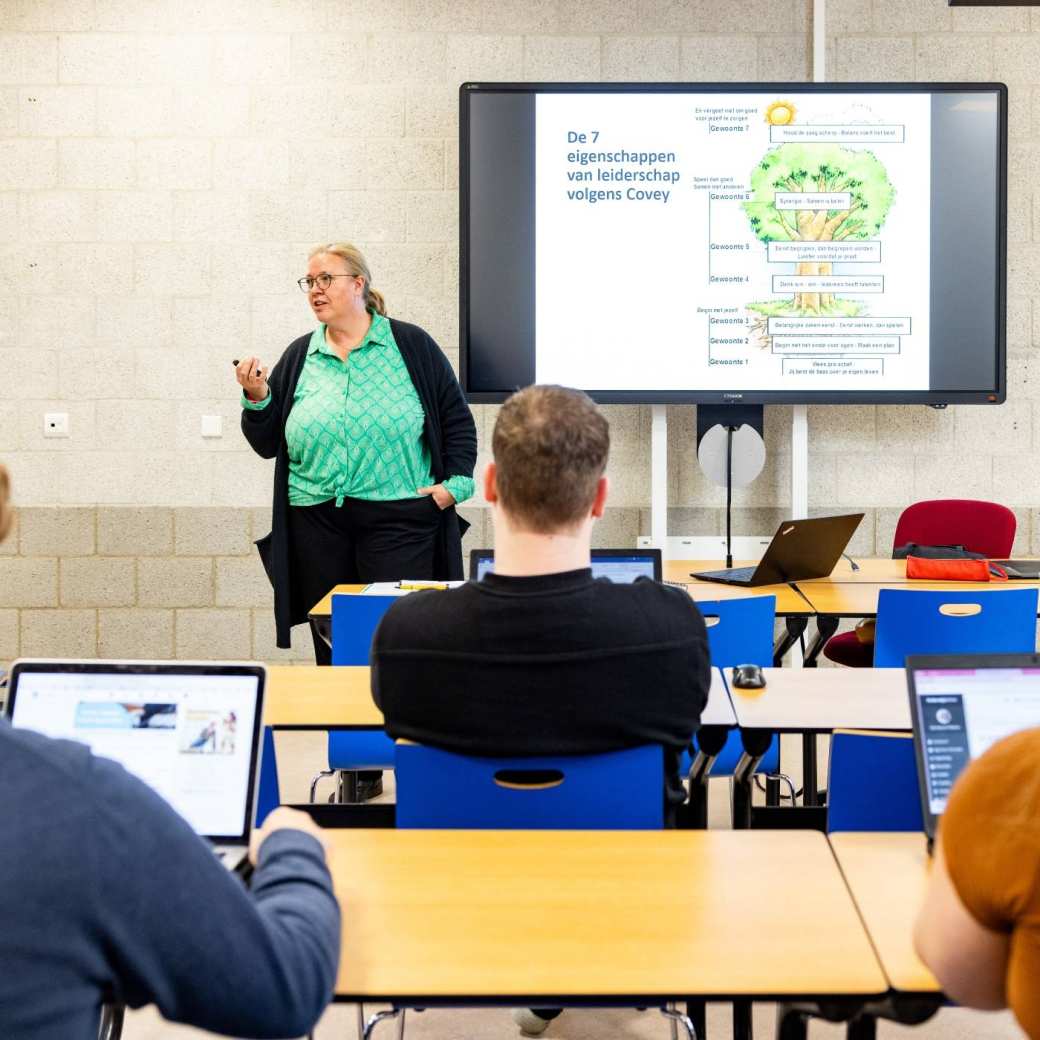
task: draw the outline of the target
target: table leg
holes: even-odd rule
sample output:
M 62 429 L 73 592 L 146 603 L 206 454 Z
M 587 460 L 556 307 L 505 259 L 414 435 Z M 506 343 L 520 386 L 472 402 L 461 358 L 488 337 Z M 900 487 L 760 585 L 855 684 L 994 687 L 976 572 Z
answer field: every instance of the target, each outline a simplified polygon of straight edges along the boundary
M 706 1001 L 702 998 L 688 998 L 686 1002 L 686 1012 L 688 1018 L 692 1024 L 697 1037 L 702 1038 L 707 1038 L 706 1015 Z
M 784 658 L 788 652 L 799 640 L 807 628 L 809 618 L 803 617 L 786 617 L 785 622 L 786 633 L 780 637 L 774 645 L 773 656 L 773 664 L 777 667 L 781 666 Z
M 733 1001 L 733 1040 L 753 1040 L 752 1010 L 753 1006 L 751 1001 L 746 999 L 739 999 Z
M 849 1021 L 846 1030 L 846 1040 L 876 1040 L 877 1030 L 876 1018 L 870 1014 L 862 1014 Z
M 829 615 L 817 615 L 816 620 L 817 630 L 806 652 L 803 667 L 817 667 L 817 660 L 825 645 L 835 633 L 839 624 L 839 618 Z
M 817 735 L 811 732 L 802 734 L 803 784 L 803 806 L 815 806 L 819 804 L 818 791 L 818 782 Z
M 696 735 L 696 749 L 689 774 L 689 810 L 686 816 L 686 826 L 695 829 L 705 829 L 707 825 L 708 782 L 712 765 L 725 744 L 729 731 L 723 727 L 709 726 L 701 729 Z
M 808 1025 L 809 1017 L 803 1010 L 783 1004 L 777 1004 L 777 1012 L 776 1035 L 777 1040 L 808 1040 Z
M 734 770 L 732 790 L 732 812 L 734 829 L 750 829 L 751 823 L 753 777 L 757 767 L 768 750 L 773 736 L 771 730 L 740 730 L 744 751 Z

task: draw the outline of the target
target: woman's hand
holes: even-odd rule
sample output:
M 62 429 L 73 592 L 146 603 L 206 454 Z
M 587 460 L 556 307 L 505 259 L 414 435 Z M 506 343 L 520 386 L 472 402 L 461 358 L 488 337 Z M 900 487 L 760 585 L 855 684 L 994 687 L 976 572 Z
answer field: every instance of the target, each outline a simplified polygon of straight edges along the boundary
M 241 360 L 236 367 L 236 377 L 246 397 L 253 401 L 258 403 L 266 399 L 269 393 L 267 378 L 268 368 L 261 367 L 259 359 L 255 357 L 248 357 Z
M 456 501 L 452 493 L 445 488 L 443 484 L 437 484 L 417 489 L 417 493 L 423 495 L 430 495 L 441 510 L 446 509 L 455 504 Z

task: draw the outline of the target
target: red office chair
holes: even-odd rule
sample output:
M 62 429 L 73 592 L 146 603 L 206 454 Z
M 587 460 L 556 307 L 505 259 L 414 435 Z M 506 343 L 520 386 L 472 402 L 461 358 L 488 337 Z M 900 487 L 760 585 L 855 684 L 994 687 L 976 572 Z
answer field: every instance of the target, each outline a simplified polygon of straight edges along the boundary
M 893 548 L 912 542 L 921 545 L 962 545 L 969 551 L 980 553 L 992 558 L 1006 558 L 1010 554 L 1016 530 L 1016 515 L 1005 506 L 995 503 L 975 500 L 950 499 L 918 502 L 903 510 L 897 525 L 893 542 Z M 824 647 L 824 655 L 833 662 L 852 667 L 872 667 L 874 643 L 861 643 L 854 631 L 833 636 Z

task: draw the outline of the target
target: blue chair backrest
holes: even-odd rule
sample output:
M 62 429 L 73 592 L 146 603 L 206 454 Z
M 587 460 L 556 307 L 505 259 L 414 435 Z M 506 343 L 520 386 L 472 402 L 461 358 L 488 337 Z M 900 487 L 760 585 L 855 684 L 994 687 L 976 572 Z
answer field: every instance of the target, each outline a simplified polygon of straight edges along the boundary
M 701 601 L 697 604 L 706 621 L 712 666 L 729 668 L 737 664 L 753 663 L 764 667 L 772 665 L 776 596 L 761 596 L 727 600 Z M 729 734 L 725 745 L 712 766 L 711 776 L 723 776 L 732 773 L 744 750 L 738 732 Z M 774 773 L 779 769 L 779 742 L 775 737 L 759 767 L 763 772 Z M 684 754 L 681 769 L 688 771 L 690 764 L 688 757 Z
M 373 635 L 382 617 L 397 598 L 393 596 L 375 596 L 340 594 L 332 596 L 332 664 L 361 666 L 370 664 L 370 652 Z
M 911 736 L 903 734 L 836 731 L 832 737 L 829 764 L 827 826 L 829 832 L 848 831 L 901 831 L 922 832 L 923 825 L 913 740 Z
M 1033 653 L 1036 646 L 1037 590 L 1027 588 L 1010 590 L 933 592 L 908 589 L 882 589 L 879 594 L 875 641 L 874 667 L 904 667 L 907 654 L 974 653 Z M 939 609 L 947 605 L 978 605 L 982 609 L 970 615 L 948 615 Z
M 728 600 L 701 601 L 697 604 L 706 621 L 712 666 L 727 668 L 737 664 L 752 663 L 765 667 L 772 665 L 776 596 L 762 596 Z
M 663 826 L 664 806 L 663 753 L 660 746 L 650 745 L 599 754 L 543 757 L 493 758 L 462 755 L 423 745 L 401 742 L 397 743 L 395 771 L 397 791 L 396 825 L 400 828 L 525 829 L 659 829 Z

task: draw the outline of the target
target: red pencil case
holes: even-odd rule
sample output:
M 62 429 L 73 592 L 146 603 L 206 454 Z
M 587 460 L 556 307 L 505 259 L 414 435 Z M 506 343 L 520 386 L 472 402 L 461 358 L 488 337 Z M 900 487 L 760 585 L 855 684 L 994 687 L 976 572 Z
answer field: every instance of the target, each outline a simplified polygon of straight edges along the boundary
M 959 581 L 972 582 L 1005 581 L 1009 578 L 1003 569 L 985 559 L 936 559 L 908 556 L 906 560 L 906 577 L 912 579 L 922 579 L 936 581 Z

